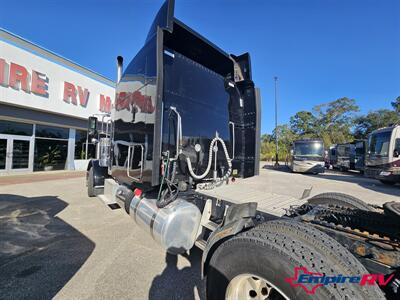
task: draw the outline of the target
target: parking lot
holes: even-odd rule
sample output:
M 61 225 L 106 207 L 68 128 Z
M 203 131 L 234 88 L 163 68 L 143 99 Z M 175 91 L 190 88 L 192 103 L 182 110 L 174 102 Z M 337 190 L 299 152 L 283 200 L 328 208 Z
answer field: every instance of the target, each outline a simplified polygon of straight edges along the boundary
M 277 169 L 273 168 L 270 164 L 263 163 L 260 165 L 264 168 L 260 170 L 260 177 L 253 178 L 251 188 L 260 189 L 266 192 L 270 192 L 300 198 L 305 189 L 311 189 L 311 195 L 327 192 L 339 192 L 346 193 L 359 198 L 370 204 L 381 205 L 386 202 L 393 201 L 400 201 L 400 185 L 392 186 L 388 186 L 374 179 L 365 177 L 356 172 L 343 172 L 328 170 L 324 173 L 316 175 L 293 173 L 289 172 L 288 168 L 282 165 Z
M 9 178 L 0 178 L 0 299 L 46 299 L 54 297 L 58 299 L 108 299 L 112 298 L 137 299 L 203 299 L 204 285 L 200 276 L 200 262 L 201 252 L 196 249 L 189 255 L 176 257 L 167 254 L 140 229 L 129 218 L 121 209 L 112 209 L 102 203 L 98 198 L 87 198 L 83 173 L 72 176 L 56 176 L 56 180 L 48 176 L 40 179 L 42 175 Z M 260 176 L 252 180 L 245 188 L 256 189 L 270 193 L 300 198 L 304 190 L 312 187 L 311 194 L 329 191 L 341 191 L 358 197 L 369 203 L 379 205 L 388 201 L 400 201 L 400 186 L 386 186 L 377 181 L 349 173 L 344 174 L 330 171 L 324 174 L 316 175 L 291 174 L 283 167 L 276 170 L 269 167 L 260 170 Z M 7 184 L 1 184 L 7 180 Z

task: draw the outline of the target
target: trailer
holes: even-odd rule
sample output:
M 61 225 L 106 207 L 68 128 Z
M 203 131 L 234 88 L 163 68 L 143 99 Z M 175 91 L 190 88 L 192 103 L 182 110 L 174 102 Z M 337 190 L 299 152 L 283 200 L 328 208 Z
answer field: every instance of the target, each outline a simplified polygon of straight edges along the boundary
M 383 184 L 393 185 L 400 182 L 400 125 L 394 125 L 373 131 L 369 136 L 368 141 L 365 165 L 365 175 L 380 180 Z
M 252 80 L 252 72 L 249 53 L 238 55 L 228 54 L 174 17 L 174 0 L 164 2 L 153 23 L 144 46 L 123 71 L 122 58 L 118 56 L 118 79 L 115 102 L 107 131 L 99 139 L 99 158 L 89 163 L 87 173 L 88 196 L 97 196 L 107 204 L 120 206 L 144 232 L 168 252 L 176 255 L 190 251 L 195 246 L 202 250 L 202 275 L 206 280 L 206 299 L 309 299 L 311 295 L 318 299 L 383 299 L 398 296 L 400 257 L 400 208 L 398 203 L 388 203 L 381 207 L 371 207 L 360 200 L 344 194 L 326 193 L 310 197 L 310 190 L 306 190 L 300 199 L 271 194 L 253 187 L 258 178 L 261 107 L 259 93 Z M 90 136 L 97 136 L 98 126 L 95 118 L 90 118 Z
M 325 169 L 325 157 L 324 144 L 322 140 L 318 139 L 301 139 L 293 142 L 291 146 L 289 162 L 289 167 L 292 172 L 305 173 L 311 173 L 313 174 L 324 173 Z

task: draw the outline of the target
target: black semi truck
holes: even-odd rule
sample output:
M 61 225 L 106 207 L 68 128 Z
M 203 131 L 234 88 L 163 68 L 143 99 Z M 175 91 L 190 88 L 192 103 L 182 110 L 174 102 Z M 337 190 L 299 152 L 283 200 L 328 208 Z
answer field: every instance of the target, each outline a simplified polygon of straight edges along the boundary
M 178 255 L 196 247 L 203 249 L 202 274 L 206 279 L 206 299 L 309 299 L 310 295 L 317 299 L 375 299 L 394 298 L 399 295 L 400 239 L 400 208 L 398 203 L 387 203 L 381 207 L 372 207 L 360 200 L 344 194 L 326 193 L 309 198 L 310 191 L 306 191 L 301 199 L 278 199 L 249 187 L 258 174 L 259 166 L 260 117 L 261 111 L 258 90 L 254 87 L 249 53 L 238 55 L 228 54 L 174 17 L 174 0 L 168 0 L 160 9 L 149 32 L 144 46 L 122 72 L 122 57 L 118 58 L 118 79 L 115 101 L 110 119 L 104 119 L 103 126 L 106 130 L 98 130 L 97 118 L 91 118 L 89 124 L 90 136 L 98 142 L 100 158 L 90 161 L 87 172 L 88 196 L 100 196 L 106 203 L 118 203 L 132 218 L 135 223 L 142 228 L 169 253 Z

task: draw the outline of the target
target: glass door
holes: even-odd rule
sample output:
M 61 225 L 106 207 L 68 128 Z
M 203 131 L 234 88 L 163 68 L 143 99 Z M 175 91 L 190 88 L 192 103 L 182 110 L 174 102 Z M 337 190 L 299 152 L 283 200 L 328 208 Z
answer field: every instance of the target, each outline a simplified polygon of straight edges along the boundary
M 6 162 L 8 154 L 7 147 L 8 140 L 3 138 L 1 139 L 0 140 L 0 172 L 1 172 L 6 170 Z
M 29 168 L 30 140 L 24 140 L 12 139 L 12 148 L 11 155 L 10 160 L 11 158 L 11 164 L 10 169 L 11 171 L 15 170 L 29 170 Z
M 33 167 L 33 144 L 32 137 L 28 137 L 8 135 L 0 135 L 0 173 L 8 173 L 26 171 L 32 171 Z

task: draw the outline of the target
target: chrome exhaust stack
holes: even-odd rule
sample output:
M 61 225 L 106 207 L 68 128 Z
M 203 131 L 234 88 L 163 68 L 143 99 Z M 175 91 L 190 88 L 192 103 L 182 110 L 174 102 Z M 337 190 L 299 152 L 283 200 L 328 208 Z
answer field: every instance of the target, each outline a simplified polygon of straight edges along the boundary
M 117 83 L 119 83 L 122 77 L 123 67 L 123 57 L 121 56 L 117 56 Z

